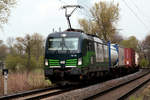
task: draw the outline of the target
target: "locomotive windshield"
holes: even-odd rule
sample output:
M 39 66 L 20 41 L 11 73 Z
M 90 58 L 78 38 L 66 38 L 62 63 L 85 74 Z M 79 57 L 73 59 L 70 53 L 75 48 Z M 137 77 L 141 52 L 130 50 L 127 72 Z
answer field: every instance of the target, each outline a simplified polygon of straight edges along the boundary
M 78 50 L 78 43 L 79 39 L 77 38 L 50 38 L 49 41 L 49 45 L 48 50 Z

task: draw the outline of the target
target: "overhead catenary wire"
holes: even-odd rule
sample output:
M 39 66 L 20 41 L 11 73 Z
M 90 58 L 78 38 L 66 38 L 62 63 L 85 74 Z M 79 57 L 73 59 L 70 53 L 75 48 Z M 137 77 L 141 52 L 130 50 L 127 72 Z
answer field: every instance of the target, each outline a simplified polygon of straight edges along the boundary
M 74 0 L 77 1 L 77 5 L 78 4 L 82 6 L 85 7 L 83 9 L 85 12 L 89 12 L 90 10 L 89 6 L 86 5 L 84 1 L 82 4 L 79 4 L 78 1 L 78 0 Z M 89 17 L 92 16 L 88 13 L 84 13 L 83 11 L 79 10 L 77 11 L 80 12 L 81 15 L 84 15 Z M 68 3 L 63 0 L 57 0 L 63 4 L 61 5 L 68 5 Z M 70 1 L 71 1 L 72 0 L 70 0 Z
M 148 19 L 146 20 L 150 22 L 149 18 L 146 14 L 145 16 L 145 13 L 142 12 L 140 8 L 136 5 L 136 3 L 131 0 L 132 3 L 135 7 L 139 13 L 143 13 L 141 15 L 145 18 L 147 18 L 144 20 Z
M 139 22 L 143 24 L 146 29 L 147 31 L 148 29 L 147 25 L 143 22 L 143 21 L 134 11 L 128 4 L 125 0 L 122 0 L 123 2 L 134 15 L 138 20 Z
M 85 15 L 85 16 L 90 18 L 91 17 L 92 17 L 90 13 L 89 13 L 91 8 L 89 7 L 91 6 L 87 6 L 86 2 L 82 2 L 82 4 L 79 4 L 79 1 L 81 0 L 77 0 L 77 2 L 78 4 L 83 6 L 85 8 L 83 10 L 87 13 L 84 13 L 80 11 L 81 14 Z M 88 1 L 89 0 L 87 0 L 87 1 Z M 89 5 L 90 5 L 90 4 L 89 3 Z
M 58 0 L 62 3 L 67 4 L 67 3 L 61 0 Z

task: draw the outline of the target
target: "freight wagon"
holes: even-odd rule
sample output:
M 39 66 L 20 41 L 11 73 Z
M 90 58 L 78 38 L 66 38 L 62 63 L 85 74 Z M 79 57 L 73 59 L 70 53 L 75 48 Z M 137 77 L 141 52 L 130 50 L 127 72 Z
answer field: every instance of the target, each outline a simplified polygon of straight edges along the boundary
M 129 48 L 124 48 L 125 56 L 125 60 L 124 58 L 125 64 L 127 67 L 131 67 L 135 66 L 135 51 L 133 49 Z

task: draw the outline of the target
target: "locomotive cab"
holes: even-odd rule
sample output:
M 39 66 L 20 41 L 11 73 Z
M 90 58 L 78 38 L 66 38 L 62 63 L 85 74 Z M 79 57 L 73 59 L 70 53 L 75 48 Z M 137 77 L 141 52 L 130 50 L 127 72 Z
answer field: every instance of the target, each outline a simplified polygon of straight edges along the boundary
M 80 32 L 59 32 L 57 33 L 53 33 L 49 35 L 46 41 L 45 54 L 45 74 L 46 78 L 53 80 L 59 80 L 63 78 L 67 78 L 70 79 L 70 74 L 74 76 L 79 75 L 81 72 L 80 68 L 77 68 L 82 65 L 82 55 L 81 51 L 82 41 L 82 33 Z M 65 76 L 67 77 L 64 77 Z

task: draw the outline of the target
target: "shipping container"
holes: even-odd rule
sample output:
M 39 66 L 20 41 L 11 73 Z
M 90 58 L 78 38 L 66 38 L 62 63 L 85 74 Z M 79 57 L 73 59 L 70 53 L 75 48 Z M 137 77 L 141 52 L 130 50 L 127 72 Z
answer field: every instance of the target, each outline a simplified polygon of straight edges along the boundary
M 117 49 L 119 48 L 115 47 L 115 45 L 111 45 L 111 65 L 113 66 L 117 66 L 118 62 L 118 53 Z
M 136 51 L 135 54 L 135 63 L 137 67 L 139 64 L 139 55 Z
M 125 60 L 125 65 L 129 67 L 134 67 L 135 65 L 135 51 L 133 49 L 129 48 L 125 48 L 124 51 L 125 55 L 125 59 L 124 62 Z
M 123 48 L 119 46 L 119 67 L 123 67 L 125 64 L 124 58 L 125 58 L 124 48 Z

